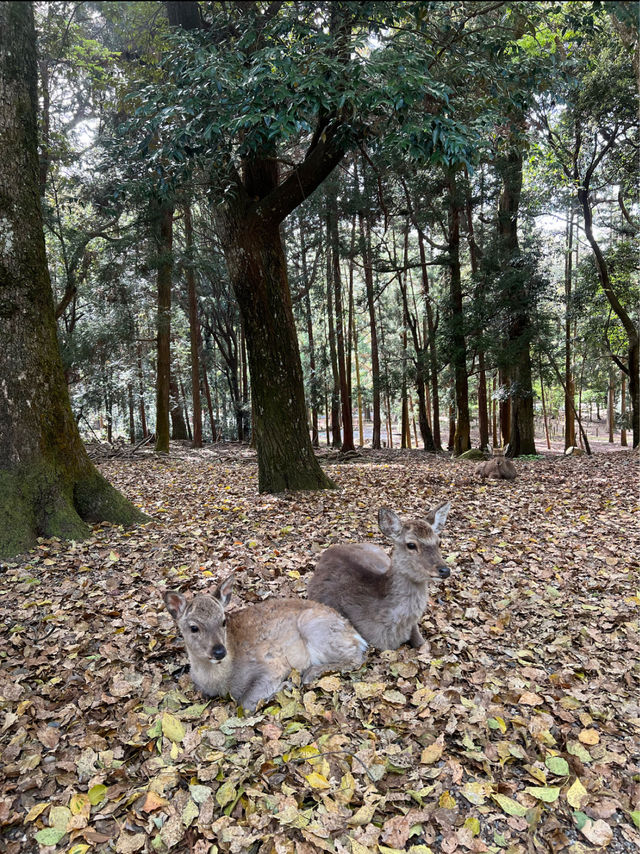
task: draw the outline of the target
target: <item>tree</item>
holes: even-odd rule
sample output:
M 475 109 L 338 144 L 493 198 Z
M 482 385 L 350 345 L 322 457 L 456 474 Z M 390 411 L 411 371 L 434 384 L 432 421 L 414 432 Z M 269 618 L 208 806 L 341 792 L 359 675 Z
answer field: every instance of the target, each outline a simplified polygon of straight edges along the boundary
M 30 548 L 38 536 L 82 539 L 89 531 L 86 522 L 104 520 L 126 524 L 145 518 L 98 473 L 86 454 L 72 414 L 57 340 L 53 300 L 47 265 L 39 196 L 39 167 L 37 145 L 37 75 L 35 34 L 32 3 L 1 3 L 0 8 L 0 248 L 0 372 L 2 379 L 2 406 L 0 410 L 0 555 L 7 556 Z
M 624 329 L 628 343 L 626 364 L 611 354 L 618 367 L 628 376 L 632 412 L 633 446 L 640 444 L 640 336 L 636 309 L 612 272 L 594 222 L 597 193 L 617 182 L 624 187 L 637 164 L 636 154 L 638 145 L 636 80 L 625 53 L 620 51 L 614 33 L 601 21 L 600 27 L 576 58 L 582 67 L 582 74 L 578 79 L 568 76 L 564 83 L 562 94 L 567 108 L 558 115 L 548 97 L 539 112 L 542 126 L 545 130 L 549 146 L 561 167 L 567 181 L 574 191 L 583 221 L 585 234 L 592 253 L 600 285 L 611 309 Z M 621 210 L 626 219 L 630 218 L 621 192 L 619 199 Z M 632 234 L 638 231 L 631 221 Z
M 393 136 L 402 125 L 402 146 L 427 160 L 436 154 L 442 162 L 465 162 L 466 148 L 452 114 L 443 115 L 447 89 L 432 72 L 449 45 L 459 40 L 467 22 L 492 9 L 471 4 L 458 16 L 460 28 L 453 31 L 447 14 L 430 19 L 420 4 L 331 2 L 290 4 L 254 3 L 208 5 L 203 21 L 196 3 L 167 3 L 169 21 L 184 30 L 165 60 L 164 75 L 170 85 L 141 87 L 136 115 L 128 121 L 128 130 L 136 134 L 136 152 L 152 169 L 171 161 L 175 180 L 196 167 L 208 176 L 215 226 L 241 313 L 251 376 L 255 438 L 258 455 L 260 491 L 329 487 L 330 483 L 315 459 L 307 429 L 302 372 L 281 235 L 281 223 L 324 182 L 349 148 L 366 135 Z M 424 113 L 425 98 L 434 108 Z

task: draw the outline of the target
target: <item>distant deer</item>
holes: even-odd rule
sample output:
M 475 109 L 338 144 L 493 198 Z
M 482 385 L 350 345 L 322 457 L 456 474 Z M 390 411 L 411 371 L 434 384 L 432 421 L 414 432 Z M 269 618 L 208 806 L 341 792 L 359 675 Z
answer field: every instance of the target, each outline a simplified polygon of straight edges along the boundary
M 510 480 L 514 480 L 517 476 L 517 471 L 512 461 L 504 456 L 504 451 L 500 449 L 495 449 L 493 457 L 485 462 L 478 464 L 477 471 L 483 479 L 490 478 Z
M 378 512 L 379 529 L 394 542 L 391 556 L 378 546 L 367 543 L 332 546 L 321 554 L 308 587 L 309 598 L 331 606 L 347 617 L 368 643 L 380 649 L 394 649 L 406 642 L 417 648 L 425 643 L 417 625 L 427 605 L 429 579 L 447 579 L 451 571 L 444 562 L 439 549 L 439 535 L 446 521 L 451 504 L 445 503 L 429 511 L 424 521 L 416 520 L 403 521 L 390 509 L 383 507 Z
M 362 663 L 367 643 L 342 616 L 332 609 L 318 603 L 297 599 L 268 599 L 227 615 L 224 611 L 230 600 L 233 578 L 226 578 L 212 595 L 200 594 L 189 601 L 179 592 L 166 592 L 165 603 L 183 637 L 191 668 L 191 676 L 197 688 L 208 696 L 231 696 L 247 710 L 253 710 L 259 701 L 268 698 L 278 691 L 294 668 L 300 672 L 304 683 L 308 683 L 325 671 L 358 668 Z

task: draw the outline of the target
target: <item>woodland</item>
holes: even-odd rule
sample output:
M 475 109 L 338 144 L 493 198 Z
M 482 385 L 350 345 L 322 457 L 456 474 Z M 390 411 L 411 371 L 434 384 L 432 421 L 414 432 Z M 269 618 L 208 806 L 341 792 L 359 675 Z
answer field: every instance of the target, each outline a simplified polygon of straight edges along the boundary
M 62 2 L 0 2 L 0 852 L 44 854 L 102 852 L 313 854 L 633 852 L 640 848 L 640 526 L 640 296 L 638 286 L 638 91 L 640 72 L 637 6 L 629 2 L 414 1 Z M 318 557 L 329 545 L 364 542 L 391 548 L 375 522 L 380 506 L 417 520 L 445 501 L 452 506 L 439 546 L 451 576 L 432 583 L 420 628 L 428 644 L 369 651 L 361 667 L 303 684 L 296 670 L 280 690 L 250 713 L 229 698 L 204 698 L 190 680 L 185 645 L 163 601 L 167 590 L 201 594 L 234 575 L 232 610 L 271 597 L 303 597 Z M 485 479 L 482 467 L 507 459 L 514 479 Z

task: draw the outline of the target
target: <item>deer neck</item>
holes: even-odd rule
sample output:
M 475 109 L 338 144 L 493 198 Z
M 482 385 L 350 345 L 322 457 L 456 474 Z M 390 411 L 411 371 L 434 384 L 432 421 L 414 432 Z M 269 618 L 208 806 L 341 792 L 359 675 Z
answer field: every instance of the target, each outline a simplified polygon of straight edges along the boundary
M 419 592 L 426 591 L 428 581 L 424 574 L 420 570 L 415 568 L 409 560 L 401 557 L 394 547 L 391 556 L 390 567 L 388 573 L 390 580 L 392 589 L 400 593 L 415 594 Z
M 199 689 L 209 696 L 224 696 L 229 693 L 234 664 L 232 651 L 228 648 L 227 656 L 219 662 L 213 662 L 210 658 L 197 656 L 189 652 L 188 655 L 190 663 L 190 674 L 193 681 Z

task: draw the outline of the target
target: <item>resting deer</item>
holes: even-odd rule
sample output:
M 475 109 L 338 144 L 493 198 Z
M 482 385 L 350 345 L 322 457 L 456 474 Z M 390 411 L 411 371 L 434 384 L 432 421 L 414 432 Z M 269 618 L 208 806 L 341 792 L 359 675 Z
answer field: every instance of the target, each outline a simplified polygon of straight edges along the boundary
M 269 599 L 227 615 L 224 611 L 231 598 L 232 578 L 226 578 L 212 595 L 200 594 L 189 601 L 179 592 L 166 592 L 165 603 L 183 637 L 191 668 L 190 673 L 197 688 L 208 696 L 231 696 L 247 710 L 253 710 L 259 701 L 270 697 L 280 689 L 293 668 L 300 672 L 304 683 L 308 683 L 325 671 L 356 668 L 361 665 L 368 644 L 341 615 L 327 606 L 298 599 Z
M 347 617 L 369 644 L 381 649 L 394 649 L 406 642 L 417 648 L 425 643 L 417 625 L 427 605 L 429 579 L 444 579 L 450 576 L 450 569 L 444 562 L 439 549 L 439 535 L 446 521 L 451 504 L 445 503 L 429 511 L 424 521 L 415 520 L 403 521 L 392 510 L 382 507 L 378 513 L 379 530 L 393 541 L 391 556 L 378 546 L 364 543 L 330 547 L 321 554 L 308 587 L 308 597 L 331 606 Z
M 517 475 L 516 469 L 512 461 L 504 456 L 504 452 L 496 450 L 493 457 L 485 462 L 478 464 L 477 471 L 483 479 L 490 478 L 510 480 L 514 480 Z

